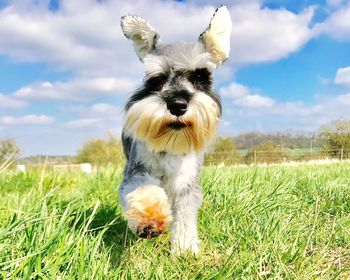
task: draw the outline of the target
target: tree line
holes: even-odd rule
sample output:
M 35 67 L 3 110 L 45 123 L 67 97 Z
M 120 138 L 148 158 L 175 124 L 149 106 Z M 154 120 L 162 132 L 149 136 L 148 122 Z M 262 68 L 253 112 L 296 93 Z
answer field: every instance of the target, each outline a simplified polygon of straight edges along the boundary
M 316 158 L 330 157 L 333 158 L 350 158 L 350 120 L 336 120 L 320 128 L 319 132 L 312 135 L 293 134 L 289 132 L 267 133 L 253 132 L 241 134 L 235 137 L 219 137 L 211 146 L 205 156 L 205 164 L 228 164 L 266 162 L 278 162 L 290 159 L 306 160 Z M 73 163 L 84 163 L 86 162 L 99 165 L 112 164 L 123 164 L 125 159 L 123 154 L 121 142 L 119 138 L 109 133 L 107 139 L 93 139 L 86 142 L 77 152 L 76 156 L 67 156 L 63 157 L 51 156 L 48 161 L 59 163 L 66 162 Z M 20 154 L 20 149 L 13 139 L 0 139 L 0 164 L 10 160 L 15 160 L 19 158 Z M 43 160 L 44 156 L 35 156 L 19 160 L 23 163 L 38 163 L 38 159 Z M 303 148 L 307 150 L 302 153 L 293 155 L 291 151 Z
M 266 133 L 258 132 L 247 132 L 234 137 L 232 137 L 233 141 L 238 149 L 249 149 L 260 144 L 265 142 L 269 142 L 274 143 L 283 147 L 292 149 L 312 147 L 323 147 L 326 141 L 319 133 L 310 134 L 306 135 L 301 133 L 285 132 Z

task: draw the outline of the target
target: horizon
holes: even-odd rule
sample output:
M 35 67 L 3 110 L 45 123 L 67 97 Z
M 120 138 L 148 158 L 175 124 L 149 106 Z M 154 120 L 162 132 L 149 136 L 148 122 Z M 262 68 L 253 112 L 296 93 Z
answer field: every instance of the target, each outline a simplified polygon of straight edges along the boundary
M 242 147 L 235 142 L 239 137 L 244 136 L 248 134 L 256 134 L 260 136 L 273 137 L 284 137 L 288 135 L 288 134 L 296 137 L 296 138 L 300 137 L 304 137 L 313 141 L 313 149 L 318 149 L 323 147 L 317 144 L 317 141 L 321 141 L 318 144 L 321 144 L 322 137 L 318 137 L 318 133 L 309 133 L 285 131 L 264 132 L 254 131 L 249 131 L 247 132 L 243 132 L 237 135 L 217 136 L 212 144 L 221 137 L 226 138 L 231 138 L 235 146 L 238 151 L 243 150 L 248 150 L 252 148 L 248 146 Z M 19 160 L 27 159 L 31 157 L 44 157 L 42 158 L 49 157 L 47 158 L 54 157 L 76 157 L 80 149 L 82 149 L 84 144 L 89 141 L 104 139 L 105 141 L 106 137 L 101 138 L 95 137 L 97 138 L 90 138 L 79 147 L 77 149 L 74 153 L 70 154 L 38 154 L 26 155 L 20 154 Z M 292 148 L 297 150 L 300 149 L 310 149 L 310 142 L 309 144 L 302 147 Z M 279 142 L 284 145 L 288 145 L 285 143 L 280 139 Z M 260 144 L 267 141 L 265 140 L 263 141 L 256 141 Z M 121 136 L 120 138 L 117 136 L 121 142 Z M 268 141 L 274 141 L 270 140 L 266 140 Z M 286 149 L 291 149 L 287 147 Z
M 213 1 L 182 1 L 142 0 L 135 3 L 116 1 L 81 0 L 77 1 L 41 0 L 0 0 L 0 138 L 13 138 L 23 150 L 23 157 L 40 155 L 74 155 L 84 142 L 94 138 L 105 138 L 109 131 L 116 135 L 121 133 L 123 107 L 130 94 L 142 81 L 144 70 L 135 53 L 131 42 L 124 37 L 119 26 L 120 16 L 127 14 L 136 14 L 147 20 L 158 31 L 163 43 L 178 41 L 194 41 L 207 26 L 217 4 Z M 275 132 L 316 133 L 321 126 L 337 119 L 350 119 L 350 20 L 350 0 L 305 1 L 301 2 L 286 0 L 265 1 L 247 0 L 222 1 L 230 11 L 232 19 L 231 51 L 229 60 L 216 70 L 214 77 L 214 88 L 221 95 L 223 102 L 223 116 L 218 136 L 231 136 L 252 132 L 270 133 Z

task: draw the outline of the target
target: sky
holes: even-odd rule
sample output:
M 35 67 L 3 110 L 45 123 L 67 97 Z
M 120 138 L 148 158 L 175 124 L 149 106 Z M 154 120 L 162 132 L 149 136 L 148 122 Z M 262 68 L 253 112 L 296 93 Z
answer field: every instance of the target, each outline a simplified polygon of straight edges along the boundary
M 142 82 L 144 70 L 132 47 L 132 42 L 125 38 L 120 29 L 120 17 L 127 14 L 136 14 L 149 21 L 159 34 L 163 43 L 170 43 L 179 41 L 194 42 L 207 26 L 215 9 L 222 4 L 227 5 L 232 17 L 231 52 L 228 60 L 216 70 L 214 88 L 222 97 L 223 115 L 218 134 L 228 136 L 251 131 L 271 132 L 286 131 L 309 133 L 315 132 L 323 125 L 333 120 L 350 118 L 350 0 L 303 1 L 281 0 L 242 0 L 220 1 L 200 0 L 196 1 L 144 0 L 123 1 L 101 0 L 0 0 L 0 138 L 14 138 L 21 148 L 24 156 L 39 154 L 56 155 L 75 154 L 85 141 L 100 137 L 106 137 L 109 132 L 120 134 L 123 121 L 123 106 L 132 93 Z

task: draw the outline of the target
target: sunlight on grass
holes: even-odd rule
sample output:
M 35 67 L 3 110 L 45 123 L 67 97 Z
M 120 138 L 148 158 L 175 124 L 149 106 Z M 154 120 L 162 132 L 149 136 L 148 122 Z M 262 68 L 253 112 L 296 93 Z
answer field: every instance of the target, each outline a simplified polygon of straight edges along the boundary
M 152 240 L 137 239 L 127 229 L 117 198 L 117 189 L 122 177 L 120 169 L 104 168 L 92 174 L 72 173 L 57 173 L 40 170 L 23 173 L 4 171 L 0 173 L 0 279 L 156 279 L 256 279 L 268 277 L 272 279 L 350 279 L 350 163 L 340 163 L 326 166 L 266 167 L 204 168 L 201 180 L 204 192 L 204 201 L 199 214 L 199 233 L 201 240 L 201 255 L 196 258 L 190 255 L 179 258 L 169 255 L 169 232 Z

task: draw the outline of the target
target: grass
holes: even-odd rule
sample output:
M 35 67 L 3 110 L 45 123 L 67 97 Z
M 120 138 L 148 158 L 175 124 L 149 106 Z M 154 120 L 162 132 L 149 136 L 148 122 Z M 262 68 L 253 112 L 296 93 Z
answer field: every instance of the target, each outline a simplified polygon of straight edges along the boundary
M 200 181 L 204 190 L 204 201 L 199 214 L 199 235 L 202 240 L 200 257 L 189 256 L 175 257 L 169 253 L 169 232 L 155 239 L 149 240 L 137 239 L 127 229 L 117 198 L 117 189 L 122 177 L 120 169 L 106 168 L 89 175 L 78 173 L 55 173 L 43 170 L 20 173 L 6 171 L 0 172 L 0 279 L 268 279 L 350 279 L 350 163 L 341 163 L 332 165 L 287 167 L 279 166 L 268 167 L 204 168 Z

